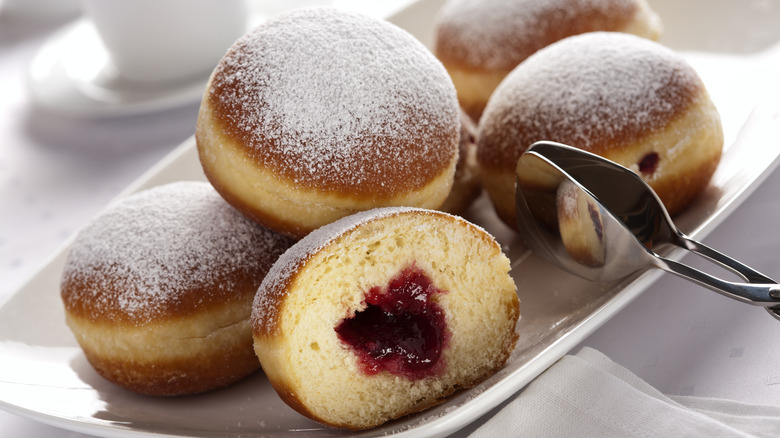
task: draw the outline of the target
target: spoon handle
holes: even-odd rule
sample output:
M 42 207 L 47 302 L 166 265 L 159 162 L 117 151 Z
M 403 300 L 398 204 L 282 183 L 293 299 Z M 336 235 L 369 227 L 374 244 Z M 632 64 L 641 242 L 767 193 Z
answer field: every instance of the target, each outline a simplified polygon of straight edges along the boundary
M 744 303 L 762 306 L 775 318 L 780 320 L 780 300 L 774 297 L 780 297 L 780 285 L 773 283 L 766 284 L 762 283 L 739 283 L 727 281 L 713 276 L 685 264 L 656 255 L 653 259 L 655 260 L 655 266 L 666 271 L 710 289 L 723 295 Z
M 752 268 L 716 250 L 709 247 L 678 232 L 675 243 L 676 245 L 705 257 L 738 274 L 750 283 L 773 284 L 777 282 Z
M 773 280 L 750 267 L 724 254 L 686 236 L 678 230 L 672 243 L 678 246 L 700 255 L 742 276 L 749 283 L 739 283 L 723 280 L 681 263 L 654 254 L 655 265 L 660 268 L 713 290 L 721 294 L 742 302 L 763 306 L 775 318 L 780 320 L 780 286 Z

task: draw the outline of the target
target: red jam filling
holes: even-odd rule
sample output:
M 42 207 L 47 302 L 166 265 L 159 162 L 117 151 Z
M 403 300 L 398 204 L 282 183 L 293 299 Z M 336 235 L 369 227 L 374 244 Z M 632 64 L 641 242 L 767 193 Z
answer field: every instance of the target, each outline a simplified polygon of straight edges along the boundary
M 429 277 L 420 269 L 412 265 L 395 276 L 385 287 L 375 286 L 370 289 L 365 297 L 366 308 L 355 313 L 354 317 L 344 319 L 335 328 L 340 340 L 357 355 L 363 372 L 370 375 L 384 371 L 414 380 L 437 375 L 444 370 L 444 359 L 442 353 L 447 344 L 450 334 L 447 328 L 443 308 L 430 299 L 434 294 L 446 292 L 435 287 Z
M 639 161 L 638 165 L 641 173 L 647 175 L 652 175 L 656 171 L 658 164 L 659 160 L 659 156 L 656 152 L 652 152 L 647 154 Z

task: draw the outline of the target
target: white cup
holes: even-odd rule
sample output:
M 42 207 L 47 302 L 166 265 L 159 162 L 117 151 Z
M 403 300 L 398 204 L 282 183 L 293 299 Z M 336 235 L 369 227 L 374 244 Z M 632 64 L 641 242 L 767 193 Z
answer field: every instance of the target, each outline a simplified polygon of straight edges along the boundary
M 121 77 L 136 82 L 163 82 L 179 80 L 206 75 L 215 67 L 228 48 L 247 30 L 246 0 L 80 0 L 85 14 L 93 23 Z

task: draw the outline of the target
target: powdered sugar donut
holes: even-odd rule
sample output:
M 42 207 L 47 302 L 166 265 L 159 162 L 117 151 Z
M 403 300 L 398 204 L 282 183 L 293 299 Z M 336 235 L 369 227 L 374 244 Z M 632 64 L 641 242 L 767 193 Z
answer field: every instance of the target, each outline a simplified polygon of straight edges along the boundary
M 461 388 L 467 388 L 487 378 L 505 363 L 517 339 L 515 326 L 519 313 L 515 285 L 509 274 L 510 264 L 497 242 L 482 229 L 458 217 L 437 211 L 391 207 L 357 213 L 312 232 L 280 257 L 260 287 L 254 303 L 252 321 L 256 352 L 267 376 L 281 398 L 300 413 L 328 425 L 361 430 L 431 406 Z
M 498 87 L 489 102 L 478 128 L 478 159 L 481 169 L 483 186 L 489 194 L 498 214 L 509 225 L 515 228 L 515 166 L 520 155 L 535 141 L 553 141 L 584 149 L 621 164 L 637 172 L 657 193 L 671 214 L 679 212 L 706 187 L 719 162 L 723 145 L 723 133 L 719 115 L 696 71 L 678 54 L 660 44 L 628 34 L 595 32 L 567 38 L 541 50 L 519 65 Z
M 206 182 L 181 182 L 155 188 L 126 198 L 106 209 L 79 232 L 68 254 L 61 280 L 61 293 L 68 324 L 90 363 L 103 377 L 133 391 L 153 395 L 175 395 L 196 393 L 227 385 L 259 369 L 259 364 L 253 351 L 249 319 L 252 300 L 263 277 L 279 255 L 292 244 L 290 240 L 245 218 L 226 203 Z
M 458 156 L 459 123 L 457 98 L 452 82 L 440 62 L 414 37 L 388 22 L 332 8 L 299 9 L 272 19 L 237 41 L 215 69 L 202 100 L 196 135 L 200 159 L 207 177 L 225 199 L 249 217 L 290 236 L 300 237 L 324 224 L 354 212 L 386 205 L 407 205 L 438 209 L 449 193 Z
M 616 31 L 629 33 L 655 40 L 659 38 L 661 30 L 660 19 L 650 9 L 645 0 L 448 0 L 436 20 L 434 52 L 444 64 L 453 79 L 461 105 L 474 120 L 478 121 L 491 94 L 507 74 L 522 61 L 541 48 L 569 36 L 595 31 Z

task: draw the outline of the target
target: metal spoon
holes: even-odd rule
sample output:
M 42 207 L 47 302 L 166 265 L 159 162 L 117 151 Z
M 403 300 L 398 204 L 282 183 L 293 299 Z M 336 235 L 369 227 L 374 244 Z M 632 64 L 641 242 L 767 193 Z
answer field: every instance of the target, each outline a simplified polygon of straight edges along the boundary
M 517 218 L 520 235 L 532 251 L 574 274 L 593 281 L 615 280 L 647 267 L 659 268 L 742 302 L 765 307 L 775 318 L 780 319 L 780 284 L 747 266 L 684 235 L 674 224 L 658 196 L 637 174 L 618 164 L 583 150 L 552 142 L 537 142 L 518 159 L 516 199 Z M 655 250 L 666 245 L 673 245 L 701 255 L 739 275 L 745 282 L 727 281 L 658 254 Z

